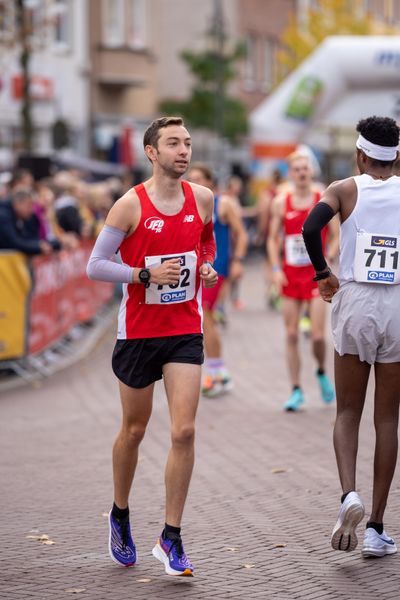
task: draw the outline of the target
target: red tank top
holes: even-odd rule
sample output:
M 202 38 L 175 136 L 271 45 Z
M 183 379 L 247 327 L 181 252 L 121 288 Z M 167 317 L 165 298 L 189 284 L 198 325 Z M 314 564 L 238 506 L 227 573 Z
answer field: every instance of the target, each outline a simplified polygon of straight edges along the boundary
M 283 266 L 286 272 L 303 277 L 313 276 L 314 270 L 309 259 L 302 236 L 302 228 L 307 217 L 310 211 L 320 199 L 321 195 L 319 192 L 315 192 L 313 202 L 309 208 L 303 209 L 299 209 L 293 206 L 291 193 L 286 196 L 285 209 L 283 221 L 284 241 L 284 255 Z M 326 226 L 322 231 L 323 248 L 325 248 L 326 237 L 328 228 Z
M 182 209 L 175 215 L 166 215 L 157 210 L 151 201 L 142 183 L 134 188 L 139 198 L 141 209 L 141 217 L 137 229 L 121 243 L 120 252 L 123 263 L 135 267 L 143 268 L 158 265 L 166 259 L 179 256 L 181 260 L 181 276 L 179 284 L 175 286 L 158 286 L 152 283 L 147 289 L 143 284 L 123 284 L 123 295 L 118 318 L 118 339 L 132 339 L 170 336 L 202 333 L 201 290 L 198 263 L 201 235 L 204 225 L 198 212 L 195 198 L 190 184 L 182 180 L 182 186 L 185 199 Z

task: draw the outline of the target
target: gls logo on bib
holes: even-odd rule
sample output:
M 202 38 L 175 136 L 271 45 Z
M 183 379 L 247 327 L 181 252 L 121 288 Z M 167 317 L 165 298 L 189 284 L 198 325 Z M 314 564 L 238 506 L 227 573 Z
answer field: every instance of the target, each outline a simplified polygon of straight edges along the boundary
M 145 228 L 155 232 L 155 233 L 159 233 L 161 232 L 164 225 L 164 220 L 158 217 L 154 216 L 155 217 L 150 217 L 146 220 L 144 224 Z
M 380 237 L 372 236 L 371 241 L 371 246 L 385 247 L 394 248 L 397 246 L 397 242 L 396 238 L 390 237 L 378 236 Z

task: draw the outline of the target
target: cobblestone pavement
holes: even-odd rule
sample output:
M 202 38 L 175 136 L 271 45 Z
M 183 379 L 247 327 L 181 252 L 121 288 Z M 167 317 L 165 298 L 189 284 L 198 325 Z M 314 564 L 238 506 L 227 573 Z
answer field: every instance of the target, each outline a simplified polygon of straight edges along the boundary
M 188 553 L 197 568 L 195 578 L 181 580 L 164 575 L 162 566 L 151 555 L 151 549 L 163 523 L 163 469 L 169 442 L 168 416 L 162 386 L 158 386 L 154 411 L 142 449 L 131 499 L 132 523 L 141 561 L 132 569 L 118 568 L 107 555 L 107 514 L 112 498 L 111 467 L 111 447 L 118 428 L 120 411 L 116 383 L 109 365 L 115 330 L 108 332 L 89 357 L 31 389 L 27 387 L 2 394 L 0 403 L 1 499 L 0 599 L 66 599 L 72 596 L 93 600 L 126 598 L 145 599 L 273 598 L 279 600 L 306 599 L 371 599 L 377 596 L 399 598 L 400 573 L 398 556 L 363 560 L 358 549 L 351 553 L 334 552 L 330 547 L 330 533 L 336 519 L 340 495 L 331 439 L 335 409 L 320 402 L 307 340 L 302 338 L 304 383 L 308 403 L 300 414 L 286 414 L 280 409 L 289 391 L 283 352 L 283 330 L 280 316 L 265 306 L 262 264 L 253 260 L 241 288 L 246 307 L 240 311 L 230 311 L 230 323 L 224 334 L 226 356 L 235 376 L 235 391 L 220 399 L 202 399 L 197 426 L 197 460 L 183 526 L 183 536 Z M 368 510 L 370 506 L 373 447 L 371 393 L 361 431 L 358 486 Z M 400 484 L 398 475 L 393 484 L 386 519 L 388 531 L 400 541 Z M 49 544 L 32 538 L 47 535 Z M 328 361 L 332 365 L 332 349 Z

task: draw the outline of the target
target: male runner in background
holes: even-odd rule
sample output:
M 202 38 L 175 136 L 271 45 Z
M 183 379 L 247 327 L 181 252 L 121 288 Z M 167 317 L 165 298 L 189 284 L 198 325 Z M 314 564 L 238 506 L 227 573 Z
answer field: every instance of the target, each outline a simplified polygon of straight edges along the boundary
M 213 195 L 207 188 L 181 181 L 189 165 L 191 156 L 191 138 L 181 118 L 165 117 L 154 121 L 144 134 L 144 150 L 153 167 L 153 177 L 129 191 L 117 201 L 111 209 L 93 251 L 88 267 L 88 274 L 91 278 L 124 283 L 124 292 L 118 319 L 118 337 L 113 356 L 113 370 L 118 378 L 122 405 L 122 426 L 113 448 L 114 504 L 109 516 L 109 552 L 115 562 L 127 566 L 136 564 L 136 550 L 130 531 L 128 499 L 137 462 L 139 446 L 151 415 L 154 383 L 163 377 L 170 412 L 172 445 L 168 457 L 165 474 L 166 494 L 166 511 L 165 526 L 152 554 L 163 563 L 169 575 L 192 575 L 193 568 L 184 551 L 180 534 L 181 520 L 194 462 L 195 417 L 199 398 L 203 348 L 201 302 L 201 280 L 205 287 L 216 285 L 218 275 L 212 267 L 215 251 L 212 220 L 213 210 Z M 115 264 L 111 258 L 119 248 L 123 265 Z
M 305 401 L 300 381 L 299 325 L 304 302 L 309 302 L 312 348 L 317 364 L 316 374 L 322 399 L 326 404 L 334 401 L 334 389 L 325 371 L 325 305 L 319 296 L 317 284 L 312 281 L 313 268 L 306 251 L 301 233 L 303 224 L 309 212 L 320 199 L 320 193 L 313 189 L 313 173 L 309 157 L 298 153 L 294 153 L 288 157 L 289 169 L 288 174 L 293 186 L 293 192 L 284 193 L 274 200 L 268 242 L 268 252 L 272 268 L 273 282 L 282 295 L 282 310 L 286 332 L 286 355 L 292 389 L 290 397 L 284 404 L 285 411 L 297 411 Z M 330 253 L 335 256 L 338 243 L 338 223 L 332 222 L 331 227 Z M 284 248 L 283 262 L 281 260 L 282 239 Z M 324 240 L 327 233 L 325 229 Z
M 202 384 L 202 394 L 208 397 L 214 397 L 232 389 L 232 379 L 223 359 L 221 334 L 213 312 L 218 305 L 223 287 L 229 276 L 232 281 L 239 279 L 243 273 L 243 263 L 247 248 L 247 234 L 242 223 L 238 210 L 233 201 L 228 195 L 215 195 L 213 220 L 217 251 L 214 267 L 218 274 L 218 282 L 216 286 L 203 290 L 204 332 L 204 341 L 206 358 L 205 367 L 205 373 Z M 214 182 L 211 170 L 202 163 L 196 163 L 191 165 L 188 175 L 188 180 L 208 188 L 214 192 Z
M 315 270 L 321 297 L 328 302 L 332 302 L 332 326 L 335 349 L 335 377 L 337 401 L 337 414 L 334 431 L 334 445 L 342 491 L 341 506 L 331 541 L 335 550 L 353 550 L 357 545 L 356 527 L 364 516 L 364 505 L 356 490 L 356 465 L 359 429 L 371 366 L 375 371 L 374 422 L 376 435 L 372 508 L 365 532 L 362 552 L 363 556 L 383 556 L 398 551 L 394 542 L 384 531 L 383 518 L 397 459 L 398 443 L 398 422 L 400 391 L 400 240 L 400 178 L 393 175 L 393 165 L 398 156 L 399 128 L 393 118 L 371 117 L 358 122 L 357 163 L 361 175 L 335 182 L 328 187 L 304 224 L 304 240 Z M 323 256 L 321 231 L 335 214 L 339 214 L 341 223 L 339 281 L 331 272 Z

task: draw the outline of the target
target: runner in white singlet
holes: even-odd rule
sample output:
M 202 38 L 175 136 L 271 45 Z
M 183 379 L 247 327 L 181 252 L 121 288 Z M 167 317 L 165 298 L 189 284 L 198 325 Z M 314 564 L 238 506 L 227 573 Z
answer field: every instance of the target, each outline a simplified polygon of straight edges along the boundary
M 334 431 L 334 444 L 343 496 L 338 518 L 332 534 L 331 544 L 335 550 L 353 550 L 357 544 L 355 529 L 364 516 L 364 506 L 356 489 L 356 463 L 359 429 L 370 371 L 373 364 L 375 373 L 374 422 L 376 434 L 372 509 L 365 533 L 362 551 L 363 556 L 383 556 L 397 551 L 394 541 L 384 531 L 383 518 L 397 459 L 400 386 L 400 178 L 393 174 L 393 165 L 398 156 L 399 128 L 393 119 L 380 117 L 371 117 L 358 122 L 357 162 L 361 175 L 336 182 L 329 187 L 304 224 L 303 235 L 316 275 L 322 299 L 332 303 L 332 324 L 335 347 L 335 372 L 337 403 L 337 416 Z M 328 269 L 321 252 L 321 230 L 337 212 L 341 218 L 341 239 L 339 280 Z

